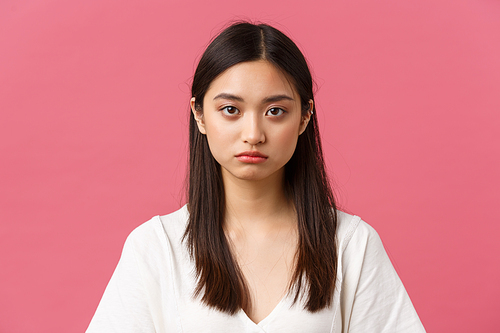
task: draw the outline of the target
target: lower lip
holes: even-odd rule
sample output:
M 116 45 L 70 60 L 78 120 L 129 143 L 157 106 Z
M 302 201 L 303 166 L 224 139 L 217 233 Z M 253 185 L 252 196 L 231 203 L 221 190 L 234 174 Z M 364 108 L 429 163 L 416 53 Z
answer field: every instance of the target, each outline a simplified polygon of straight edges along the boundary
M 265 162 L 268 159 L 265 157 L 257 156 L 241 155 L 239 156 L 237 156 L 238 161 L 245 163 L 249 163 L 256 164 Z

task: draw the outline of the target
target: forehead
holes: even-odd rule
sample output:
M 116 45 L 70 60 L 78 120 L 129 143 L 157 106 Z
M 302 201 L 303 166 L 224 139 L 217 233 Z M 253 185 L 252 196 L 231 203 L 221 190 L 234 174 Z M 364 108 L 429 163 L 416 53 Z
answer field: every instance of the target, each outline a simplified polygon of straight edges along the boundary
M 271 63 L 265 60 L 258 60 L 260 61 L 245 62 L 237 64 L 229 68 L 212 81 L 205 97 L 210 98 L 222 92 L 229 93 L 250 98 L 263 98 L 267 96 L 280 94 L 289 96 L 297 100 L 298 94 L 290 77 Z

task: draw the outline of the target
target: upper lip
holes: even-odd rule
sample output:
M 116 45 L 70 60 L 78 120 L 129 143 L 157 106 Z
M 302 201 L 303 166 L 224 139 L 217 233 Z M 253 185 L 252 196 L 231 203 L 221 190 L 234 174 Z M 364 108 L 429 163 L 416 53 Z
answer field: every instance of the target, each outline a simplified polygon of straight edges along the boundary
M 245 151 L 243 152 L 238 154 L 237 157 L 240 156 L 251 156 L 267 158 L 268 156 L 259 152 L 260 151 Z

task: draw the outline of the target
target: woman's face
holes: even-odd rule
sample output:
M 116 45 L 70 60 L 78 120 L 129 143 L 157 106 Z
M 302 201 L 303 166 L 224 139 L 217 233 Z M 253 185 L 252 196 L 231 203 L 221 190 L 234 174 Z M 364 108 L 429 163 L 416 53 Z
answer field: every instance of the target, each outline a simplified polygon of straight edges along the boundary
M 200 132 L 206 135 L 211 152 L 222 168 L 223 179 L 230 177 L 245 180 L 264 180 L 270 177 L 281 177 L 286 164 L 294 153 L 298 137 L 306 128 L 310 115 L 302 116 L 300 98 L 295 88 L 285 75 L 269 62 L 262 60 L 242 63 L 230 67 L 212 82 L 203 100 L 203 111 L 199 112 L 194 109 L 195 99 L 190 101 Z M 309 107 L 312 111 L 312 100 Z

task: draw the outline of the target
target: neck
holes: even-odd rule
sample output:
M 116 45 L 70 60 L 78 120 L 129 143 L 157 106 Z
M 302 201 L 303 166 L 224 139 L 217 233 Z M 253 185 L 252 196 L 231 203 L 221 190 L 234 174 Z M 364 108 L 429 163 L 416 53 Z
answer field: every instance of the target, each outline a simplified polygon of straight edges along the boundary
M 284 172 L 281 170 L 275 174 L 263 180 L 243 180 L 230 176 L 227 171 L 223 169 L 222 173 L 224 185 L 226 207 L 225 216 L 225 229 L 230 232 L 243 230 L 247 232 L 266 233 L 273 229 L 280 228 L 295 220 L 294 216 L 294 208 L 292 203 L 286 197 L 284 189 Z

